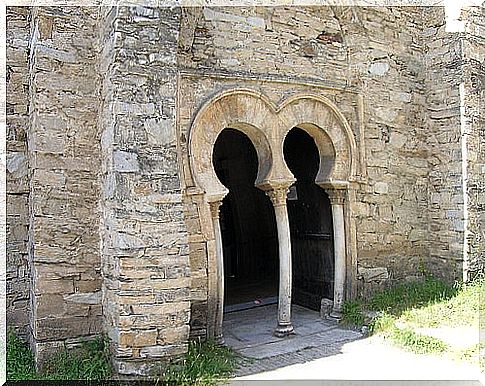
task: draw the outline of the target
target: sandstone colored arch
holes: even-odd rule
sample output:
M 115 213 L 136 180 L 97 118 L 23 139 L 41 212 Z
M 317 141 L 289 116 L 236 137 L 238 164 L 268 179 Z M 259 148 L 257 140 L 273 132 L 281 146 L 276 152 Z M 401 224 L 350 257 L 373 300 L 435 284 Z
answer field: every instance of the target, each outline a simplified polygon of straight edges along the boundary
M 209 202 L 218 201 L 227 194 L 227 190 L 218 179 L 212 164 L 212 152 L 216 139 L 223 129 L 230 128 L 240 130 L 250 138 L 257 152 L 259 164 L 255 185 L 265 190 L 280 185 L 290 185 L 295 180 L 284 160 L 283 151 L 284 138 L 293 127 L 300 127 L 313 137 L 320 153 L 320 168 L 316 178 L 316 183 L 321 184 L 353 180 L 356 175 L 356 144 L 351 128 L 344 116 L 334 104 L 326 98 L 316 94 L 297 94 L 285 100 L 281 105 L 277 106 L 262 93 L 249 89 L 237 89 L 223 92 L 204 104 L 194 118 L 189 135 L 189 154 L 190 166 L 196 185 L 204 191 Z
M 218 179 L 212 164 L 212 153 L 215 142 L 219 134 L 226 128 L 236 129 L 247 135 L 255 147 L 258 157 L 258 174 L 256 180 L 256 186 L 267 177 L 272 164 L 272 155 L 267 132 L 266 122 L 270 121 L 274 112 L 271 108 L 271 102 L 262 94 L 246 89 L 239 89 L 220 94 L 212 99 L 201 108 L 193 121 L 189 135 L 189 154 L 190 166 L 196 183 L 206 194 L 208 201 L 218 201 L 227 194 L 227 190 Z
M 319 95 L 309 94 L 299 94 L 288 99 L 282 104 L 278 116 L 283 126 L 282 141 L 293 127 L 299 127 L 308 133 L 314 140 L 320 155 L 320 166 L 315 181 L 318 184 L 331 183 L 335 181 L 349 181 L 354 179 L 357 173 L 357 157 L 356 142 L 349 123 L 337 107 L 329 99 Z

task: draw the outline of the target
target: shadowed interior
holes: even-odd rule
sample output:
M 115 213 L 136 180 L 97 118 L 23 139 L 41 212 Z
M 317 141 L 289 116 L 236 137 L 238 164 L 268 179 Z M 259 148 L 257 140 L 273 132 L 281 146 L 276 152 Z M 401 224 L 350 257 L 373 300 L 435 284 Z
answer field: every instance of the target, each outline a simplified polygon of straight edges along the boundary
M 258 160 L 256 151 L 250 139 L 243 133 L 234 129 L 224 129 L 218 137 L 213 149 L 213 160 L 214 168 L 219 179 L 229 190 L 221 205 L 220 216 L 224 261 L 225 297 L 225 311 L 250 307 L 273 302 L 278 293 L 278 247 L 276 221 L 272 204 L 264 192 L 254 186 L 258 168 Z
M 331 206 L 328 196 L 325 191 L 314 183 L 319 167 L 319 154 L 313 138 L 303 130 L 299 128 L 293 128 L 285 138 L 284 147 L 284 156 L 287 164 L 297 181 L 290 189 L 287 202 L 290 226 L 292 250 L 292 277 L 293 283 L 292 302 L 316 310 L 320 309 L 321 300 L 323 297 L 333 299 L 334 254 L 333 249 L 333 230 Z

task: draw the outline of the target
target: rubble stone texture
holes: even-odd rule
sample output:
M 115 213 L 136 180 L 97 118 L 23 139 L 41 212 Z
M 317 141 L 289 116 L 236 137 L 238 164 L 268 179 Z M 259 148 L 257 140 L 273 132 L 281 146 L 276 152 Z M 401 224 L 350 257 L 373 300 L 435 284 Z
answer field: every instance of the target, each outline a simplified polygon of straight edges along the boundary
M 275 110 L 292 99 L 319 98 L 337 110 L 329 123 L 337 133 L 339 122 L 346 122 L 355 148 L 350 155 L 342 143 L 334 175 L 351 168 L 345 203 L 346 267 L 345 298 L 370 295 L 373 291 L 406 280 L 417 280 L 427 272 L 451 282 L 483 272 L 483 159 L 484 41 L 485 19 L 483 7 L 464 10 L 465 33 L 446 33 L 443 7 L 218 7 L 160 8 L 136 7 L 7 7 L 7 321 L 30 341 L 39 362 L 62 344 L 72 345 L 104 332 L 109 338 L 116 370 L 123 375 L 149 374 L 158 359 L 176 357 L 186 352 L 189 338 L 213 338 L 216 320 L 216 247 L 208 196 L 199 183 L 197 171 L 211 168 L 191 153 L 195 148 L 210 155 L 212 144 L 190 143 L 194 122 L 204 108 L 215 116 L 259 115 L 262 111 L 238 111 L 254 104 L 244 97 L 223 112 L 216 101 L 244 90 Z
M 30 294 L 30 265 L 28 260 L 29 194 L 29 172 L 27 154 L 27 136 L 29 99 L 28 92 L 29 81 L 28 48 L 30 38 L 29 17 L 29 8 L 8 8 L 7 19 L 7 84 L 7 155 L 6 159 L 7 179 L 6 183 L 7 217 L 7 325 L 15 327 L 17 332 L 26 338 L 29 330 Z

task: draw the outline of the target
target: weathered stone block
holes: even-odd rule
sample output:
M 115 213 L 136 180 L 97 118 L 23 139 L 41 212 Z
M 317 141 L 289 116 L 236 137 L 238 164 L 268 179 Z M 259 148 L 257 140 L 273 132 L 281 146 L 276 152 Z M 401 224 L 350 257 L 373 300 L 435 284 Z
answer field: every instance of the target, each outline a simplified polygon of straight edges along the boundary
M 136 347 L 140 347 L 153 346 L 157 344 L 157 340 L 158 332 L 155 328 L 150 330 L 123 331 L 120 331 L 119 341 L 119 345 L 123 346 Z
M 389 279 L 389 273 L 387 268 L 383 267 L 371 268 L 362 267 L 358 266 L 358 272 L 359 276 L 363 279 L 364 282 L 378 282 Z
M 34 326 L 34 338 L 39 341 L 51 340 L 56 339 L 61 340 L 69 338 L 74 336 L 78 337 L 99 334 L 102 330 L 102 319 L 99 317 L 49 317 L 49 318 L 36 319 Z
M 389 70 L 390 67 L 388 63 L 386 62 L 377 62 L 370 65 L 369 70 L 370 74 L 378 76 L 382 76 L 386 74 Z
M 136 153 L 132 153 L 124 151 L 116 151 L 113 155 L 114 170 L 120 172 L 136 172 L 140 170 L 138 160 L 138 156 Z
M 158 332 L 157 340 L 157 344 L 161 345 L 165 345 L 176 344 L 180 342 L 184 342 L 188 340 L 190 328 L 188 325 L 185 325 L 180 327 L 160 330 Z
M 72 279 L 59 279 L 55 280 L 44 280 L 38 281 L 34 291 L 38 294 L 46 294 L 51 293 L 51 294 L 55 293 L 60 294 L 69 294 L 74 292 L 74 284 Z
M 187 352 L 187 344 L 181 344 L 180 343 L 173 345 L 159 345 L 155 346 L 145 347 L 140 350 L 140 357 L 145 358 L 167 358 L 181 355 Z
M 388 193 L 388 184 L 384 182 L 378 182 L 375 184 L 374 191 L 379 194 L 384 194 Z

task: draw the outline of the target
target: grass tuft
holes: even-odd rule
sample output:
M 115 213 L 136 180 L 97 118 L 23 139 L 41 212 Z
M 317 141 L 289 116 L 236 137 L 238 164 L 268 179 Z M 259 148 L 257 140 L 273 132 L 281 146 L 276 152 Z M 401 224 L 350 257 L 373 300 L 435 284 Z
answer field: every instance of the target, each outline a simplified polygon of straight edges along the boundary
M 109 354 L 106 348 L 103 340 L 98 338 L 92 341 L 84 342 L 81 347 L 69 350 L 64 349 L 47 361 L 41 374 L 42 378 L 48 380 L 102 380 L 109 379 L 112 373 L 112 370 L 109 358 Z
M 428 277 L 422 282 L 415 282 L 403 284 L 376 294 L 367 302 L 369 309 L 377 311 L 384 311 L 393 315 L 399 316 L 403 312 L 411 308 L 422 307 L 443 300 L 449 299 L 457 294 L 459 286 L 449 286 L 443 282 L 432 277 Z
M 7 335 L 7 364 L 7 380 L 30 380 L 37 379 L 36 374 L 33 355 L 27 344 L 17 337 L 13 331 L 9 331 Z
M 78 348 L 69 350 L 63 349 L 47 360 L 41 373 L 36 371 L 32 352 L 25 342 L 16 336 L 13 332 L 9 332 L 7 338 L 7 380 L 103 380 L 111 378 L 112 370 L 108 353 L 103 340 L 99 338 L 92 341 L 85 342 Z
M 431 277 L 427 277 L 424 281 L 402 284 L 392 288 L 377 293 L 368 300 L 354 300 L 343 303 L 343 320 L 348 323 L 357 325 L 361 325 L 365 321 L 364 310 L 376 311 L 399 317 L 402 314 L 412 309 L 419 308 L 450 299 L 457 295 L 461 288 L 459 285 L 449 286 L 441 281 Z
M 359 300 L 353 300 L 351 301 L 344 302 L 342 309 L 343 321 L 348 324 L 359 326 L 364 324 L 364 303 Z
M 168 365 L 162 372 L 159 379 L 161 380 L 179 385 L 215 385 L 231 376 L 238 362 L 238 358 L 235 352 L 231 349 L 227 347 L 218 345 L 212 342 L 190 342 L 188 352 L 186 358 L 182 361 Z
M 420 328 L 438 329 L 442 327 L 466 327 L 479 328 L 480 300 L 480 295 L 485 289 L 485 280 L 480 278 L 470 283 L 449 286 L 442 282 L 431 277 L 427 277 L 423 282 L 408 283 L 377 293 L 371 298 L 367 300 L 355 300 L 344 303 L 343 312 L 343 318 L 345 322 L 359 326 L 366 322 L 365 315 L 366 311 L 373 311 L 377 316 L 369 326 L 371 334 L 379 334 L 390 339 L 397 345 L 405 349 L 418 353 L 430 354 L 434 353 L 441 354 L 445 353 L 453 358 L 476 363 L 478 359 L 479 345 L 463 349 L 453 348 L 438 338 L 418 333 L 415 329 Z
M 409 328 L 400 329 L 395 327 L 390 330 L 390 336 L 393 341 L 400 346 L 410 351 L 420 354 L 433 354 L 442 353 L 449 349 L 448 345 L 439 339 L 430 336 L 419 334 Z
M 104 341 L 100 339 L 84 342 L 79 348 L 63 349 L 46 361 L 41 372 L 36 371 L 32 352 L 26 344 L 12 332 L 9 332 L 7 340 L 7 380 L 86 380 L 99 381 L 111 378 L 112 370 L 107 349 Z M 234 351 L 227 347 L 221 346 L 211 342 L 191 342 L 185 358 L 179 362 L 166 365 L 157 381 L 168 382 L 179 385 L 215 385 L 231 376 L 237 364 L 239 359 Z
M 421 308 L 413 308 L 406 310 L 403 313 L 401 318 L 404 322 L 422 327 L 429 327 L 448 326 L 452 327 L 461 326 L 472 326 L 478 329 L 479 319 L 480 292 L 485 282 L 476 281 L 468 284 L 456 284 L 453 288 L 454 293 L 452 297 L 447 297 L 440 301 L 432 302 Z

